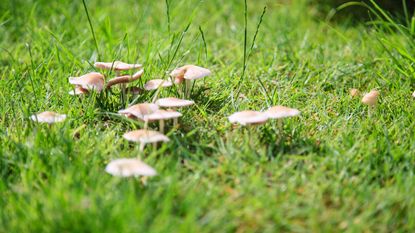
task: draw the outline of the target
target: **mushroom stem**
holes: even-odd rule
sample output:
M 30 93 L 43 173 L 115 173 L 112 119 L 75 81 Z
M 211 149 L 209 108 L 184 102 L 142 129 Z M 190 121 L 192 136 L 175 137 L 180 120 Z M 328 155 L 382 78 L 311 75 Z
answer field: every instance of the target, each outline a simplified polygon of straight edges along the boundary
M 185 81 L 185 98 L 188 98 L 190 94 L 191 82 L 191 80 L 187 79 Z
M 178 125 L 178 118 L 174 118 L 173 121 L 173 126 L 176 128 Z
M 159 123 L 159 129 L 161 133 L 164 133 L 164 129 L 165 123 L 164 125 L 164 120 L 160 120 Z
M 156 148 L 157 150 L 157 142 L 153 142 L 152 144 L 155 150 Z
M 146 130 L 148 127 L 148 120 L 145 120 L 144 123 L 144 129 Z
M 147 176 L 142 176 L 140 179 L 141 183 L 145 186 L 146 186 L 148 178 Z
M 139 149 L 140 151 L 144 151 L 145 143 L 141 142 L 140 145 Z
M 278 119 L 277 121 L 279 133 L 282 134 L 283 132 L 283 123 L 282 119 Z

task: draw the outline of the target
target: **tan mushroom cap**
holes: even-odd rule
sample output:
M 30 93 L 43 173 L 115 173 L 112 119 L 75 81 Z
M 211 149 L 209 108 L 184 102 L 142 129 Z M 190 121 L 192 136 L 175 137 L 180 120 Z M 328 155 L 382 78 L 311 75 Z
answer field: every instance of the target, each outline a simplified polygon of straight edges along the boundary
M 285 118 L 288 117 L 292 117 L 300 115 L 300 111 L 297 109 L 287 107 L 283 106 L 275 106 L 270 108 L 264 112 L 268 118 L 275 119 Z
M 114 176 L 126 177 L 137 176 L 154 176 L 157 174 L 156 170 L 140 160 L 136 159 L 131 159 L 123 158 L 121 159 L 117 159 L 112 161 L 106 166 L 105 171 L 110 174 Z
M 85 89 L 78 85 L 76 85 L 74 90 L 67 92 L 71 95 L 81 95 L 89 93 L 89 91 Z
M 184 107 L 189 106 L 194 104 L 194 101 L 190 100 L 181 99 L 173 97 L 169 97 L 167 98 L 163 98 L 159 99 L 155 102 L 158 106 L 168 108 L 173 108 Z
M 160 142 L 168 142 L 169 138 L 163 134 L 156 131 L 151 130 L 139 129 L 141 130 L 136 130 L 128 132 L 123 135 L 124 139 L 129 140 L 127 141 L 138 142 L 144 144 Z
M 354 88 L 353 88 L 349 90 L 350 96 L 355 97 L 359 95 L 360 95 L 360 91 L 358 89 Z
M 119 61 L 115 61 L 113 62 L 95 62 L 94 65 L 96 68 L 105 69 L 112 69 L 116 71 L 122 71 L 134 69 L 138 69 L 142 67 L 142 65 L 140 64 L 130 64 Z
M 161 87 L 169 87 L 173 85 L 171 81 L 160 79 L 153 79 L 155 80 L 150 80 L 144 85 L 144 89 L 148 91 L 153 90 L 155 90 Z
M 101 74 L 97 72 L 93 72 L 86 74 L 79 77 L 70 77 L 69 79 L 69 83 L 75 85 L 81 86 L 83 89 L 90 90 L 94 90 L 99 92 L 103 89 L 105 81 L 104 80 L 104 76 Z
M 49 111 L 44 111 L 46 112 L 39 113 L 35 115 L 33 115 L 29 118 L 33 121 L 41 123 L 46 123 L 51 124 L 64 121 L 66 119 L 66 115 L 64 114 L 60 114 L 55 112 Z
M 147 121 L 152 121 L 165 120 L 178 118 L 182 116 L 183 115 L 179 112 L 171 110 L 158 110 L 153 113 L 145 116 L 144 115 L 144 120 Z
M 158 105 L 150 103 L 143 103 L 139 104 L 133 105 L 126 109 L 122 110 L 119 111 L 119 113 L 127 116 L 128 117 L 133 116 L 139 119 L 144 119 L 145 116 L 155 112 L 159 109 Z
M 363 98 L 362 99 L 362 103 L 370 106 L 373 106 L 377 104 L 377 100 L 380 93 L 380 92 L 376 90 L 373 90 L 369 92 L 370 93 L 365 94 Z
M 187 65 L 180 67 L 172 71 L 170 74 L 174 79 L 175 77 L 175 83 L 180 83 L 184 81 L 184 79 L 191 80 L 199 79 L 207 76 L 211 75 L 211 71 L 208 69 L 201 67 L 193 65 Z
M 122 84 L 132 82 L 140 78 L 143 74 L 144 73 L 144 69 L 141 70 L 130 76 L 131 75 L 125 75 L 113 78 L 108 81 L 106 87 L 109 88 L 114 85 L 118 84 Z
M 256 111 L 247 110 L 245 111 L 237 112 L 228 117 L 229 121 L 232 123 L 238 123 L 242 125 L 249 125 L 264 124 L 268 119 L 267 115 L 263 113 Z

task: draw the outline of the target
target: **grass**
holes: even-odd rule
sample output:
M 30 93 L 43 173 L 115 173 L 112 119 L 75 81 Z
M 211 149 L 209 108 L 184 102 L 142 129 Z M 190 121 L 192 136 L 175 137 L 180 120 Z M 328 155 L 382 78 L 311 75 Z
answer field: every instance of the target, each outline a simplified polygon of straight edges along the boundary
M 95 1 L 51 1 L 9 0 L 0 3 L 0 151 L 0 232 L 344 232 L 411 232 L 415 231 L 414 118 L 412 68 L 402 71 L 410 62 L 401 58 L 408 40 L 407 35 L 396 30 L 363 24 L 351 26 L 346 23 L 332 23 L 316 19 L 306 1 L 296 0 L 286 3 L 271 1 L 249 1 L 246 13 L 243 1 L 178 1 Z M 105 165 L 114 158 L 135 157 L 140 153 L 138 147 L 122 140 L 122 133 L 142 126 L 110 114 L 124 108 L 117 90 L 107 95 L 75 98 L 66 94 L 72 89 L 67 77 L 90 72 L 99 55 L 103 61 L 120 60 L 145 64 L 145 75 L 136 84 L 141 85 L 147 80 L 167 76 L 166 72 L 186 63 L 194 63 L 211 69 L 214 75 L 197 81 L 191 95 L 197 106 L 182 110 L 181 128 L 168 134 L 172 141 L 157 148 L 146 147 L 144 161 L 156 168 L 159 174 L 144 186 L 136 179 L 123 179 L 112 177 L 104 172 Z M 302 116 L 284 121 L 284 138 L 278 143 L 276 122 L 248 130 L 230 125 L 226 117 L 238 110 L 262 110 L 277 104 L 298 108 Z M 348 95 L 349 88 L 357 88 L 366 93 L 376 87 L 381 93 L 380 103 L 369 119 L 366 107 Z M 32 123 L 28 118 L 32 113 L 51 110 L 69 115 L 66 122 L 49 127 Z M 174 88 L 161 91 L 160 96 L 181 96 Z M 262 22 L 251 51 L 247 51 L 261 17 Z M 148 93 L 138 97 L 135 102 L 151 101 L 154 93 Z M 245 76 L 239 87 L 243 71 Z

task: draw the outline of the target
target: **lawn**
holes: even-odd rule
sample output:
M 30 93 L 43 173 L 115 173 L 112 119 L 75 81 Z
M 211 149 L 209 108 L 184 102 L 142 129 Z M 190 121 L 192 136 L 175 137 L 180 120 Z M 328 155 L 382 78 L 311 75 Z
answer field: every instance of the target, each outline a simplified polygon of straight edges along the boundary
M 415 146 L 413 85 L 415 74 L 413 65 L 398 49 L 412 51 L 405 33 L 368 23 L 353 23 L 345 18 L 327 21 L 305 0 L 282 1 L 248 0 L 247 12 L 243 1 L 199 0 L 133 1 L 86 0 L 84 5 L 82 1 L 6 0 L 0 4 L 0 232 L 415 232 Z M 145 74 L 133 84 L 142 87 L 147 80 L 167 77 L 170 71 L 187 63 L 209 68 L 212 75 L 196 81 L 188 99 L 194 100 L 196 105 L 181 109 L 180 127 L 174 129 L 169 122 L 166 128 L 170 142 L 146 147 L 144 151 L 121 137 L 125 132 L 142 128 L 142 123 L 119 116 L 115 113 L 133 103 L 151 102 L 160 97 L 184 97 L 180 86 L 144 93 L 134 98 L 121 99 L 118 87 L 105 94 L 72 96 L 67 93 L 73 89 L 67 78 L 95 71 L 94 62 L 115 60 L 144 64 Z M 274 120 L 258 126 L 246 127 L 231 124 L 227 117 L 236 111 L 249 110 L 264 110 L 277 104 L 300 109 L 301 116 L 284 120 L 282 132 Z M 157 170 L 158 176 L 150 177 L 144 185 L 139 178 L 119 178 L 106 173 L 104 168 L 113 159 L 138 157 Z M 47 110 L 67 114 L 67 121 L 49 126 L 30 121 L 30 115 Z M 364 93 L 376 88 L 380 93 L 378 105 L 370 111 L 361 101 L 361 96 L 353 98 L 348 92 L 353 87 Z M 108 71 L 103 71 L 108 78 L 114 75 Z M 150 124 L 151 128 L 157 129 L 157 124 Z

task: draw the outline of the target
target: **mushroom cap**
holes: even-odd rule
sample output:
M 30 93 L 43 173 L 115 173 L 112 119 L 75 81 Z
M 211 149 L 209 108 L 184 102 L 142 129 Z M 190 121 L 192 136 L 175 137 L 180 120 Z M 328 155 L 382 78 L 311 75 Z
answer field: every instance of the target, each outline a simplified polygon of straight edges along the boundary
M 141 70 L 130 76 L 131 75 L 125 75 L 117 77 L 114 78 L 109 80 L 106 86 L 109 88 L 114 85 L 118 84 L 122 84 L 132 82 L 136 80 L 142 76 L 144 72 L 144 69 Z
M 376 105 L 378 97 L 380 93 L 380 92 L 376 90 L 373 90 L 369 92 L 370 93 L 365 94 L 363 98 L 362 99 L 362 103 L 367 105 L 372 106 Z
M 81 95 L 89 93 L 87 92 L 89 91 L 85 89 L 78 85 L 76 85 L 74 90 L 67 92 L 71 95 Z
M 90 90 L 94 90 L 99 92 L 103 89 L 105 81 L 104 80 L 104 76 L 101 74 L 97 72 L 93 72 L 86 74 L 79 77 L 70 77 L 69 79 L 69 83 L 75 85 L 81 86 L 83 89 Z
M 237 112 L 228 117 L 229 121 L 232 123 L 238 123 L 242 125 L 248 125 L 263 124 L 268 120 L 268 116 L 266 114 L 256 111 L 247 110 L 245 111 Z
M 147 121 L 167 120 L 170 119 L 178 118 L 182 116 L 183 115 L 179 112 L 171 110 L 158 110 L 153 113 L 145 116 L 144 115 L 144 120 Z
M 156 170 L 140 160 L 136 159 L 131 159 L 124 158 L 120 159 L 117 159 L 110 162 L 105 168 L 106 172 L 114 176 L 126 177 L 137 176 L 154 176 L 157 174 Z
M 355 97 L 359 95 L 360 93 L 360 91 L 358 89 L 354 88 L 353 88 L 349 90 L 350 95 L 353 97 Z
M 95 62 L 94 65 L 96 68 L 105 69 L 112 69 L 118 71 L 122 71 L 134 69 L 138 69 L 142 67 L 142 65 L 140 64 L 130 64 L 119 61 L 115 61 L 113 62 Z
M 151 130 L 139 129 L 141 130 L 136 130 L 128 132 L 123 135 L 124 139 L 134 142 L 139 142 L 143 144 L 159 142 L 168 142 L 169 138 L 163 134 L 156 131 Z
M 283 106 L 275 106 L 270 108 L 263 113 L 266 114 L 268 118 L 275 119 L 290 117 L 298 116 L 300 113 L 300 111 L 296 109 Z
M 46 112 L 42 112 L 35 115 L 30 116 L 30 119 L 33 121 L 41 123 L 45 123 L 52 124 L 57 122 L 61 122 L 65 120 L 66 119 L 66 115 L 64 114 L 60 114 L 55 112 L 49 111 L 44 111 Z
M 151 90 L 155 90 L 159 88 L 160 87 L 168 87 L 172 86 L 172 82 L 168 80 L 158 79 L 153 79 L 155 80 L 150 80 L 144 85 L 144 89 L 148 91 Z
M 140 119 L 144 119 L 145 116 L 151 114 L 155 112 L 159 109 L 158 105 L 150 103 L 143 103 L 139 104 L 133 105 L 127 108 L 128 109 L 120 110 L 119 113 L 121 114 L 129 116 L 131 115 L 135 117 Z
M 166 98 L 159 99 L 155 102 L 158 106 L 162 107 L 171 108 L 183 107 L 193 105 L 194 103 L 194 101 L 190 100 L 181 99 L 173 97 L 170 97 Z
M 211 71 L 208 69 L 199 66 L 191 65 L 186 65 L 173 70 L 170 74 L 171 76 L 175 78 L 175 83 L 180 83 L 184 81 L 184 79 L 193 80 L 202 78 L 211 75 Z

